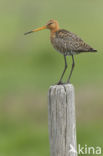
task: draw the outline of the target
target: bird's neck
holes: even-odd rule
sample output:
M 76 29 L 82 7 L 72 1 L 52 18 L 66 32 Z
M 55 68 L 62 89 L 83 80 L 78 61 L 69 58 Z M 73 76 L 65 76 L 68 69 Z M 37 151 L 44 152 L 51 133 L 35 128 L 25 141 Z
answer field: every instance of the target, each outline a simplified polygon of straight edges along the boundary
M 60 30 L 58 29 L 54 30 L 51 30 L 50 33 L 51 38 L 55 38 L 56 32 Z
M 55 33 L 56 32 L 60 29 L 58 24 L 57 26 L 56 24 L 56 27 L 51 29 L 50 28 L 51 33 Z

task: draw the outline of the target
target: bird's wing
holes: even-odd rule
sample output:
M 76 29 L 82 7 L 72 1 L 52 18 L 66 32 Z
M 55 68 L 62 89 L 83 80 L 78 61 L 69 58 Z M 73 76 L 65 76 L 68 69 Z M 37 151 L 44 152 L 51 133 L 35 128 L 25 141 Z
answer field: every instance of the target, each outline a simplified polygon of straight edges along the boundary
M 95 50 L 90 46 L 87 44 L 79 37 L 75 34 L 63 29 L 62 29 L 58 31 L 56 35 L 56 43 L 57 41 L 59 46 L 60 45 L 63 50 L 67 52 L 69 51 L 78 52 L 76 53 L 82 52 L 86 52 L 90 51 L 88 52 L 97 51 Z

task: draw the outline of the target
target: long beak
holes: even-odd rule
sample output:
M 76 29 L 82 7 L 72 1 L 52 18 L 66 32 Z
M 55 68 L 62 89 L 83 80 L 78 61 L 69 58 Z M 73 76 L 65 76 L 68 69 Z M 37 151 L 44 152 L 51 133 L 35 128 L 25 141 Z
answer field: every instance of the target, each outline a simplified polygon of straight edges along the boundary
M 24 33 L 24 35 L 25 35 L 35 32 L 42 30 L 47 28 L 47 26 L 45 26 L 35 29 L 32 30 L 28 32 Z

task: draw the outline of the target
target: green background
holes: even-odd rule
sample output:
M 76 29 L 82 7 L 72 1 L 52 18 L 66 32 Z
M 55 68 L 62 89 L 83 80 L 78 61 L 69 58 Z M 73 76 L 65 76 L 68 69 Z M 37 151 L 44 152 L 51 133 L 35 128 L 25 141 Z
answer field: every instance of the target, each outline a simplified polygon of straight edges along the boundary
M 1 0 L 0 3 L 0 156 L 49 156 L 48 122 L 48 92 L 49 86 L 56 83 L 59 79 L 64 67 L 64 63 L 63 56 L 56 52 L 51 45 L 49 38 L 50 34 L 49 30 L 44 30 L 24 37 L 24 33 L 30 30 L 44 25 L 51 19 L 55 19 L 59 21 L 60 27 L 68 30 L 77 34 L 95 49 L 97 49 L 99 53 L 85 53 L 75 56 L 75 63 L 76 65 L 72 77 L 71 82 L 75 87 L 76 105 L 77 127 L 77 134 L 78 144 L 90 146 L 99 146 L 103 147 L 103 42 L 103 0 L 64 0 L 66 1 L 54 0 L 51 1 L 47 0 L 8 0 Z M 68 57 L 68 71 L 67 71 L 64 79 L 67 79 L 71 65 L 71 57 Z

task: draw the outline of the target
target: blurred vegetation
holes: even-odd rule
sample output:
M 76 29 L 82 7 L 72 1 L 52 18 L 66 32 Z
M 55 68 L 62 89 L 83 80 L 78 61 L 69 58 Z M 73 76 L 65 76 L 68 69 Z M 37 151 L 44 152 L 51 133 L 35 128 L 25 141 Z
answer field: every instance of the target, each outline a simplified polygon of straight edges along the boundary
M 24 156 L 45 156 L 49 155 L 48 124 L 47 94 L 49 86 L 56 83 L 59 79 L 63 69 L 64 63 L 63 56 L 56 52 L 52 47 L 49 40 L 49 31 L 45 30 L 31 35 L 26 36 L 22 35 L 27 31 L 46 24 L 49 19 L 57 19 L 59 22 L 61 27 L 76 33 L 88 43 L 98 50 L 98 53 L 86 53 L 76 56 L 75 57 L 76 66 L 72 76 L 71 82 L 75 85 L 76 95 L 77 132 L 78 142 L 82 145 L 86 144 L 89 145 L 99 146 L 103 147 L 103 134 L 102 136 L 103 128 L 103 95 L 102 97 L 103 89 L 103 74 L 102 70 L 103 64 L 103 55 L 102 51 L 103 47 L 103 22 L 102 18 L 103 12 L 103 0 L 89 0 L 72 0 L 64 1 L 54 0 L 50 1 L 46 0 L 31 0 L 27 1 L 13 0 L 5 1 L 7 0 L 0 0 L 0 18 L 1 22 L 0 37 L 0 156 Z M 71 58 L 68 57 L 69 68 L 71 65 Z M 67 77 L 69 70 L 68 70 L 65 76 L 65 81 Z

